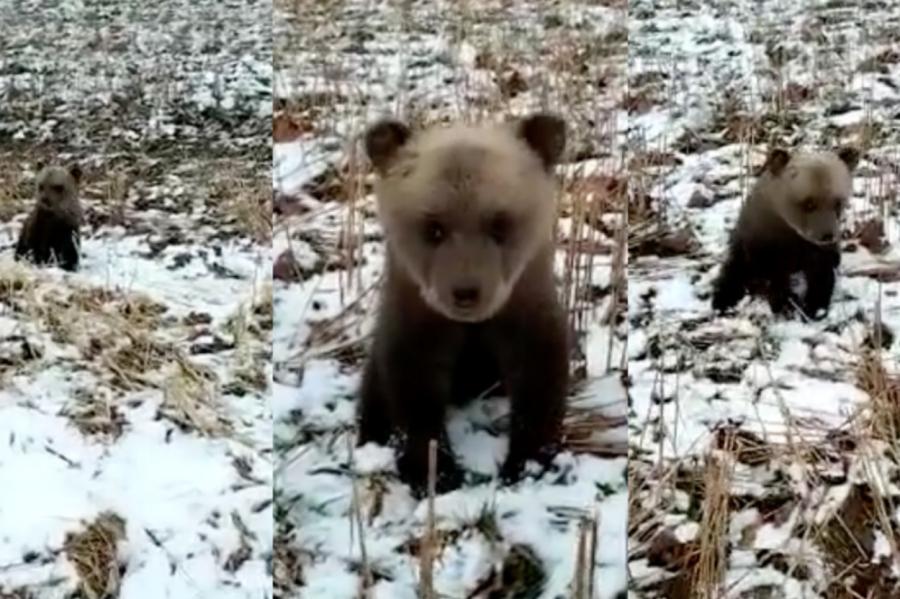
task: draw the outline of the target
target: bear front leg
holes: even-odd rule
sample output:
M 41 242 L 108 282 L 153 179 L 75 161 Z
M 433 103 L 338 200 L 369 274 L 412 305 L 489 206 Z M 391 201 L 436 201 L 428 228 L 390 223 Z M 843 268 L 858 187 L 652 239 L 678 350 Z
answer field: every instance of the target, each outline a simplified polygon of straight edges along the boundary
M 390 418 L 400 436 L 399 455 L 397 465 L 401 480 L 410 485 L 414 496 L 421 497 L 426 493 L 429 470 L 429 445 L 431 440 L 438 441 L 436 492 L 443 493 L 459 487 L 463 479 L 463 473 L 457 464 L 450 445 L 445 426 L 446 408 L 450 400 L 452 361 L 454 341 L 432 334 L 427 342 L 424 337 L 399 330 L 383 341 L 376 351 L 381 388 L 388 403 Z
M 374 442 L 381 445 L 386 445 L 391 437 L 392 427 L 389 416 L 389 405 L 384 394 L 377 371 L 377 362 L 371 354 L 367 360 L 360 387 L 357 409 L 357 446 L 362 446 L 369 442 Z
M 835 269 L 825 264 L 820 268 L 807 269 L 804 273 L 807 283 L 806 293 L 802 304 L 805 313 L 811 319 L 820 319 L 827 315 L 834 289 L 836 280 Z M 820 315 L 818 314 L 820 310 L 825 311 Z
M 798 300 L 791 288 L 790 273 L 782 272 L 777 272 L 769 277 L 765 295 L 773 314 L 787 318 L 792 317 L 796 312 Z
M 568 389 L 569 371 L 567 329 L 565 315 L 559 306 L 538 308 L 517 322 L 497 328 L 495 341 L 505 388 L 509 391 L 511 404 L 509 451 L 500 473 L 501 478 L 508 483 L 518 480 L 527 461 L 534 460 L 546 468 L 559 450 Z
M 733 245 L 729 248 L 727 258 L 720 268 L 720 272 L 714 284 L 712 303 L 714 311 L 721 313 L 733 307 L 746 295 L 745 268 L 740 258 L 738 249 Z
M 33 212 L 26 219 L 19 234 L 15 250 L 14 257 L 16 261 L 29 258 L 32 251 L 32 237 L 35 226 L 35 217 Z
M 72 230 L 63 232 L 57 246 L 53 249 L 57 260 L 61 268 L 71 272 L 77 270 L 80 257 L 80 237 L 77 231 Z
M 28 241 L 27 236 L 25 231 L 22 231 L 18 239 L 15 250 L 14 259 L 17 261 L 19 261 L 26 257 L 29 252 L 28 245 Z

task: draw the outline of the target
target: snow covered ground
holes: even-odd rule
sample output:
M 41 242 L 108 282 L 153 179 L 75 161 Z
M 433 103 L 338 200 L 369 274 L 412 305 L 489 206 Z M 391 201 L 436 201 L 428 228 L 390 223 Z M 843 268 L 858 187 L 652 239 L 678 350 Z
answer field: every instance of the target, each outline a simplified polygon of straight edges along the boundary
M 0 2 L 0 323 L 0 596 L 17 598 L 118 597 L 125 599 L 173 597 L 271 597 L 271 561 L 273 540 L 271 390 L 270 128 L 272 103 L 270 2 L 186 1 L 96 3 L 61 0 L 52 2 Z M 82 196 L 86 212 L 81 271 L 71 274 L 12 262 L 12 247 L 31 202 L 35 165 L 40 161 L 81 164 L 85 174 Z
M 900 174 L 900 13 L 893 2 L 726 0 L 721 2 L 632 0 L 629 6 L 629 129 L 632 164 L 628 290 L 631 472 L 630 571 L 636 596 L 797 597 L 898 596 L 898 464 L 895 439 L 881 426 L 892 418 L 899 395 L 896 368 L 900 345 L 885 333 L 883 350 L 866 350 L 879 318 L 895 334 L 900 323 L 897 193 Z M 736 316 L 713 317 L 709 298 L 731 225 L 768 143 L 810 147 L 854 143 L 865 151 L 855 182 L 852 214 L 845 226 L 841 274 L 829 317 L 821 322 L 774 320 L 763 301 L 745 302 Z
M 502 421 L 509 408 L 505 400 L 477 403 L 451 416 L 450 436 L 469 477 L 463 488 L 435 498 L 437 553 L 434 563 L 434 591 L 441 597 L 587 597 L 591 574 L 596 597 L 625 597 L 625 549 L 627 502 L 622 364 L 624 348 L 624 286 L 612 276 L 622 222 L 623 72 L 625 57 L 625 3 L 564 1 L 508 3 L 409 2 L 396 4 L 358 1 L 335 4 L 275 4 L 275 185 L 274 384 L 273 406 L 276 456 L 276 596 L 319 599 L 416 597 L 427 510 L 397 478 L 391 448 L 352 449 L 354 402 L 382 265 L 381 237 L 370 192 L 370 178 L 356 142 L 367 124 L 388 113 L 420 125 L 456 118 L 495 118 L 543 107 L 563 112 L 570 128 L 570 163 L 560 169 L 565 185 L 560 272 L 567 285 L 587 362 L 579 365 L 586 377 L 572 396 L 569 449 L 557 457 L 553 472 L 502 488 L 493 479 L 506 448 Z M 596 553 L 577 564 L 579 541 L 592 520 L 597 523 Z M 596 430 L 592 438 L 577 434 L 588 419 Z

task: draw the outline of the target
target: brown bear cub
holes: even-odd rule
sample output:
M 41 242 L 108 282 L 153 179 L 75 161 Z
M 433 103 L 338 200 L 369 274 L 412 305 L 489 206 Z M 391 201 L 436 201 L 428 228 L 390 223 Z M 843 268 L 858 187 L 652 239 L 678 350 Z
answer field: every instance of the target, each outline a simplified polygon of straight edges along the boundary
M 379 217 L 386 239 L 386 272 L 372 350 L 363 376 L 358 415 L 358 443 L 399 441 L 398 469 L 401 477 L 420 496 L 427 483 L 429 440 L 438 441 L 437 487 L 442 493 L 460 486 L 463 477 L 449 444 L 445 426 L 446 407 L 463 403 L 501 388 L 511 397 L 509 452 L 500 472 L 506 482 L 518 479 L 526 462 L 532 458 L 545 466 L 557 452 L 568 386 L 568 332 L 566 315 L 557 295 L 553 272 L 556 187 L 552 172 L 565 147 L 565 123 L 555 116 L 536 114 L 509 124 L 441 127 L 413 134 L 406 125 L 391 120 L 381 121 L 366 131 L 365 149 L 379 176 L 375 186 Z
M 81 178 L 81 170 L 76 164 L 68 168 L 56 166 L 49 166 L 41 168 L 38 174 L 36 184 L 36 204 L 22 226 L 14 257 L 18 260 L 25 257 L 37 265 L 42 265 L 55 262 L 65 270 L 72 271 L 77 269 L 79 261 L 80 239 L 80 227 L 82 220 L 82 211 L 78 195 L 78 189 Z
M 714 284 L 713 309 L 720 312 L 733 307 L 747 294 L 765 297 L 775 315 L 792 316 L 798 307 L 807 318 L 816 319 L 827 314 L 835 284 L 836 273 L 840 260 L 841 217 L 852 191 L 852 174 L 859 160 L 859 151 L 846 147 L 833 152 L 791 154 L 781 148 L 771 151 L 753 188 L 742 208 L 731 236 L 727 257 Z M 805 292 L 799 293 L 792 286 L 792 276 L 799 273 L 805 277 Z

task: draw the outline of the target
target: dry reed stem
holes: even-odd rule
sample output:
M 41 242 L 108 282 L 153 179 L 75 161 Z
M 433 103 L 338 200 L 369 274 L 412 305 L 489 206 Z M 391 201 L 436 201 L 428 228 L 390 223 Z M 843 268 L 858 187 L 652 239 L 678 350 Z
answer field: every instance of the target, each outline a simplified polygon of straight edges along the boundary
M 579 523 L 579 532 L 577 540 L 576 559 L 576 567 L 572 586 L 573 590 L 572 599 L 589 599 L 586 594 L 586 587 L 587 555 L 587 528 L 585 520 L 583 518 Z
M 572 599 L 591 599 L 595 598 L 594 589 L 594 583 L 596 571 L 599 521 L 599 516 L 596 512 L 593 517 L 582 516 L 579 521 L 579 532 L 577 542 L 575 574 L 572 585 L 573 590 Z
M 727 564 L 726 548 L 729 520 L 729 501 L 731 485 L 731 469 L 726 462 L 728 458 L 711 453 L 707 455 L 704 476 L 704 495 L 700 528 L 699 555 L 691 582 L 696 596 L 707 599 L 718 599 L 722 593 L 721 587 L 723 583 Z M 730 453 L 734 445 L 733 440 L 727 440 L 723 451 Z
M 363 524 L 362 509 L 359 493 L 357 476 L 354 474 L 351 479 L 352 489 L 350 523 L 351 543 L 354 535 L 354 529 L 358 536 L 362 575 L 360 596 L 365 596 L 374 584 L 374 579 L 368 557 L 365 538 L 365 528 Z M 353 461 L 354 453 L 352 440 L 350 436 L 346 436 L 347 441 L 351 470 L 353 470 Z
M 438 445 L 436 440 L 429 440 L 428 467 L 428 497 L 426 523 L 426 529 L 420 552 L 420 574 L 419 595 L 424 599 L 435 599 L 436 597 L 433 585 L 433 572 L 437 541 L 435 527 L 434 502 L 435 502 L 437 471 L 437 455 Z

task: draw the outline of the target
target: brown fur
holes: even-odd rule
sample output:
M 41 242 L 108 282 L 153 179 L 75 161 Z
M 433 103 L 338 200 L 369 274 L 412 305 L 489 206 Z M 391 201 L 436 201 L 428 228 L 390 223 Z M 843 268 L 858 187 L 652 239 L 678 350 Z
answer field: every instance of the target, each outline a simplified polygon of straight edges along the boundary
M 17 244 L 15 255 L 17 260 L 25 258 L 38 265 L 56 262 L 64 269 L 74 271 L 78 268 L 80 245 L 80 227 L 82 220 L 82 210 L 78 195 L 81 171 L 77 164 L 68 168 L 51 166 L 40 168 L 35 185 L 36 203 L 23 225 Z
M 386 277 L 373 347 L 364 376 L 359 413 L 359 443 L 385 443 L 397 432 L 401 443 L 398 467 L 402 478 L 421 493 L 427 477 L 427 448 L 430 438 L 440 441 L 439 488 L 445 490 L 459 486 L 462 477 L 445 434 L 445 408 L 451 403 L 461 403 L 491 390 L 500 380 L 512 401 L 510 449 L 501 473 L 508 481 L 518 477 L 527 459 L 545 462 L 556 452 L 568 383 L 567 320 L 558 299 L 553 276 L 555 193 L 552 168 L 562 152 L 565 138 L 562 120 L 538 114 L 513 124 L 432 129 L 413 136 L 405 126 L 392 120 L 379 123 L 367 132 L 366 149 L 380 176 L 376 186 L 379 216 L 386 235 L 387 255 Z
M 782 149 L 772 150 L 742 210 L 731 236 L 728 254 L 715 283 L 713 306 L 718 312 L 734 307 L 746 293 L 766 297 L 774 314 L 790 315 L 797 306 L 808 318 L 817 318 L 820 310 L 828 311 L 840 260 L 839 240 L 842 214 L 852 191 L 852 173 L 859 159 L 859 153 L 853 148 L 843 148 L 835 152 L 790 154 Z M 806 280 L 806 292 L 800 297 L 791 289 L 791 276 L 801 272 Z

